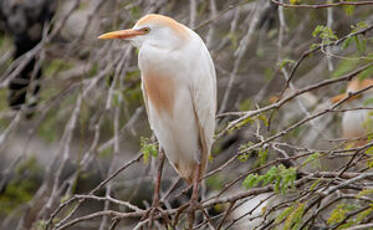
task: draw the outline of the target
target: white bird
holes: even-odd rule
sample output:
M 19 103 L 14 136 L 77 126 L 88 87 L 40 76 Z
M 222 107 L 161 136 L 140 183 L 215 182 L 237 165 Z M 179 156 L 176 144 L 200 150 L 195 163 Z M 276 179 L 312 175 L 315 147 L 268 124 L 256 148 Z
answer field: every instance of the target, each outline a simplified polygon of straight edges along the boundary
M 199 35 L 184 25 L 179 23 L 172 18 L 156 14 L 150 14 L 143 17 L 130 29 L 111 32 L 101 35 L 98 39 L 122 39 L 130 41 L 133 45 L 139 49 L 138 64 L 141 71 L 142 91 L 150 125 L 156 136 L 169 161 L 176 170 L 189 184 L 201 178 L 206 168 L 213 140 L 215 125 L 216 103 L 216 74 L 212 59 L 203 41 Z
M 373 118 L 371 110 L 365 109 L 361 109 L 357 110 L 353 110 L 344 112 L 342 119 L 342 126 L 343 138 L 350 139 L 358 139 L 353 142 L 353 146 L 360 146 L 366 144 L 367 141 L 365 137 L 368 133 L 368 129 L 369 123 Z M 348 97 L 349 93 L 354 93 L 358 91 L 373 85 L 373 79 L 363 79 L 365 80 L 354 79 L 348 83 L 346 93 L 341 94 L 336 96 L 332 98 L 332 102 L 336 103 Z M 369 88 L 369 90 L 360 95 L 352 96 L 346 103 L 346 108 L 349 109 L 363 107 L 363 103 L 369 98 L 372 98 L 373 90 Z

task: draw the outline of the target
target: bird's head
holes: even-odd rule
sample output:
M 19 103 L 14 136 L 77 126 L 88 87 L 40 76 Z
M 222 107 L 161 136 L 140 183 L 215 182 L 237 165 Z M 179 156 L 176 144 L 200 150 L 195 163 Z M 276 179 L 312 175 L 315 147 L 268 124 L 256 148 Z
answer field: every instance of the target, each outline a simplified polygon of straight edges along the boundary
M 103 34 L 98 37 L 100 39 L 120 39 L 129 40 L 132 44 L 138 48 L 140 48 L 144 45 L 154 46 L 164 48 L 174 48 L 179 46 L 183 44 L 190 36 L 188 29 L 183 25 L 171 18 L 166 16 L 155 14 L 149 14 L 139 19 L 132 29 L 130 29 L 115 31 Z

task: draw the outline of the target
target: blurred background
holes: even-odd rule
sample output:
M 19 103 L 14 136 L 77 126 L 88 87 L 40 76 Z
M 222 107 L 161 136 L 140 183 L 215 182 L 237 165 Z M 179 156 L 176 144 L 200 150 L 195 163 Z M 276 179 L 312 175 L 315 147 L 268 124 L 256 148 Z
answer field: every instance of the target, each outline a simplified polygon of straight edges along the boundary
M 193 29 L 203 38 L 214 60 L 218 82 L 218 112 L 216 141 L 210 161 L 209 171 L 215 170 L 240 152 L 242 158 L 233 161 L 205 181 L 206 196 L 211 196 L 222 191 L 223 185 L 239 179 L 225 195 L 238 194 L 247 190 L 241 186 L 247 171 L 280 157 L 288 159 L 281 162 L 286 167 L 296 166 L 310 172 L 318 171 L 337 172 L 350 158 L 336 154 L 331 157 L 322 154 L 335 150 L 369 145 L 372 128 L 369 107 L 373 101 L 368 88 L 363 96 L 354 101 L 357 115 L 349 120 L 344 116 L 351 107 L 350 100 L 340 101 L 332 98 L 346 91 L 348 79 L 325 85 L 317 84 L 338 79 L 372 62 L 372 45 L 373 5 L 323 7 L 318 9 L 282 7 L 269 0 L 145 0 L 0 0 L 0 221 L 0 229 L 45 229 L 45 223 L 56 208 L 75 194 L 87 194 L 112 173 L 132 160 L 138 161 L 96 192 L 99 197 L 109 194 L 117 199 L 128 201 L 143 209 L 151 205 L 156 156 L 156 147 L 148 124 L 140 87 L 140 74 L 137 64 L 137 50 L 125 41 L 99 41 L 96 36 L 105 32 L 132 27 L 139 18 L 148 13 L 158 13 L 172 17 Z M 185 182 L 179 181 L 175 172 L 166 161 L 162 187 L 164 192 L 173 184 L 178 183 L 168 202 L 169 208 L 176 207 L 189 199 L 187 195 L 177 196 L 186 186 Z M 90 199 L 73 214 L 73 218 L 108 209 L 129 211 L 119 205 Z M 110 219 L 105 217 L 79 223 L 70 229 L 109 229 Z M 370 86 L 373 68 L 369 67 L 354 77 L 359 80 L 352 93 Z M 288 96 L 290 100 L 249 118 L 242 119 L 226 132 L 226 127 L 244 116 L 246 111 L 252 111 L 275 104 Z M 355 164 L 347 169 L 354 173 L 369 172 L 369 155 L 359 158 L 362 165 Z M 319 152 L 321 157 L 311 164 L 300 167 L 306 158 L 288 158 L 298 154 Z M 245 229 L 261 225 L 251 220 L 244 219 L 225 229 Z M 339 111 L 322 114 L 288 129 L 303 119 L 325 110 L 340 102 Z M 227 220 L 234 220 L 246 215 L 251 210 L 242 205 Z M 297 0 L 284 3 L 291 4 L 327 4 L 329 1 L 315 1 Z M 135 218 L 121 222 L 124 229 L 133 229 L 139 220 Z M 319 49 L 304 57 L 293 74 L 295 62 L 311 49 Z M 226 206 L 215 206 L 208 211 L 214 215 L 225 210 Z M 345 35 L 365 29 L 364 33 L 346 39 Z M 242 151 L 256 143 L 260 144 L 249 152 Z M 263 141 L 283 131 L 281 135 L 265 143 Z M 270 195 L 263 193 L 259 200 L 267 199 Z M 319 47 L 339 41 L 338 45 Z M 317 85 L 310 90 L 302 90 L 311 85 Z M 255 200 L 248 207 L 257 206 Z M 274 229 L 270 223 L 265 229 Z M 323 227 L 330 225 L 320 221 Z M 301 91 L 300 96 L 291 96 Z M 265 173 L 265 168 L 256 173 Z M 290 84 L 285 83 L 292 76 Z

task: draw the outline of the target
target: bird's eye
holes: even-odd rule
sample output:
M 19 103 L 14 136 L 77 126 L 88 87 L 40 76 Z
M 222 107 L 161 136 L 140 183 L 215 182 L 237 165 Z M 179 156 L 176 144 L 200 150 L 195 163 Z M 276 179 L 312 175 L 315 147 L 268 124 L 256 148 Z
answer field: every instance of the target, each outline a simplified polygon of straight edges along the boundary
M 149 33 L 150 32 L 150 28 L 149 27 L 145 27 L 144 29 L 143 27 L 143 32 L 145 33 Z

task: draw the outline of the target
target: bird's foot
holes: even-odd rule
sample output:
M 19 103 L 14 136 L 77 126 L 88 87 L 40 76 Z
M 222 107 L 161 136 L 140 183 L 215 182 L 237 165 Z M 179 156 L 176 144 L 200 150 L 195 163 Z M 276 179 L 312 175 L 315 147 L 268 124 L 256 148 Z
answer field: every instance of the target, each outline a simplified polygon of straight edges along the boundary
M 196 172 L 193 179 L 193 190 L 191 198 L 189 202 L 190 207 L 189 222 L 189 229 L 193 230 L 194 221 L 195 217 L 195 213 L 197 209 L 198 209 L 200 205 L 198 201 L 199 195 L 199 184 L 201 165 L 199 164 L 197 164 L 195 171 Z

